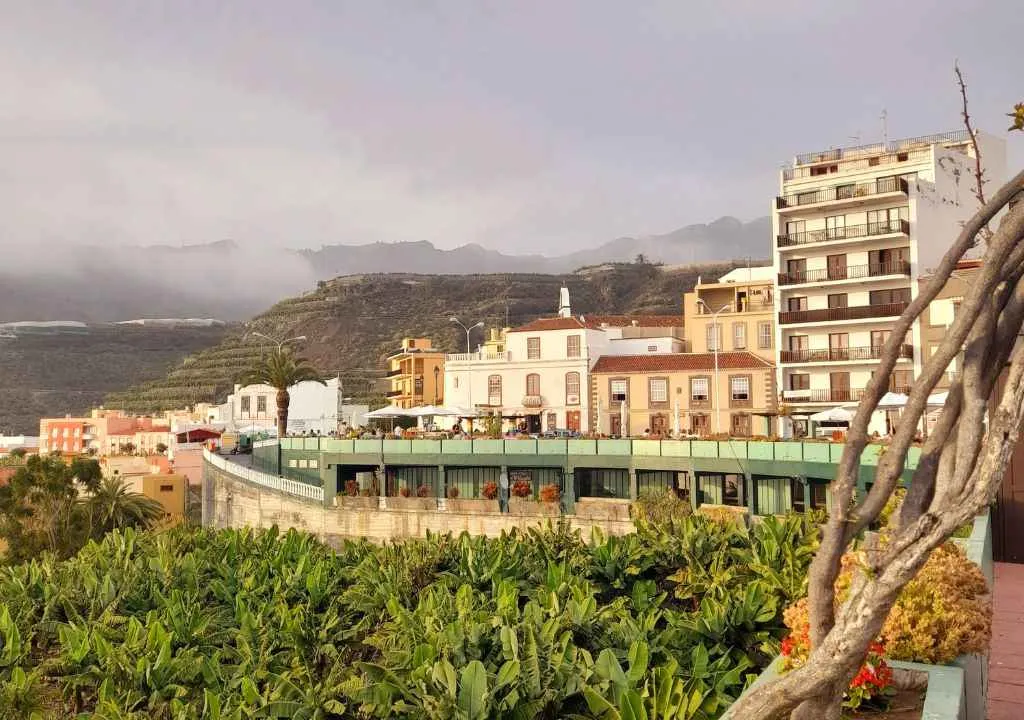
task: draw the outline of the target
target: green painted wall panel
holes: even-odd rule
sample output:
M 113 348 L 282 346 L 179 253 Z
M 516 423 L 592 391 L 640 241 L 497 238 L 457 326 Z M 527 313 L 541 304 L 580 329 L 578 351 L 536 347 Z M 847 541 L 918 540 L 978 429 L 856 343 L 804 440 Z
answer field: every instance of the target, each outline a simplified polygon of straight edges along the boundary
M 599 439 L 597 442 L 597 453 L 600 455 L 631 455 L 631 441 L 626 439 Z
M 861 465 L 877 465 L 880 454 L 883 447 L 881 444 L 869 444 L 865 446 L 861 459 Z
M 595 455 L 597 451 L 597 441 L 592 439 L 569 439 L 567 442 L 567 452 L 571 455 Z
M 920 459 L 922 449 L 920 447 L 912 446 L 908 450 L 905 467 L 909 469 L 916 469 Z
M 565 439 L 539 439 L 536 441 L 537 453 L 543 455 L 563 455 L 567 454 L 567 445 L 568 441 Z
M 806 462 L 819 462 L 826 463 L 830 462 L 830 443 L 803 443 L 803 460 Z
M 409 454 L 411 451 L 411 440 L 386 439 L 382 441 L 383 443 L 383 452 L 390 454 Z
M 511 455 L 536 455 L 538 452 L 537 442 L 531 439 L 529 440 L 504 440 L 505 453 Z
M 841 443 L 829 443 L 830 455 L 830 462 L 835 464 L 839 463 L 845 444 Z
M 748 456 L 748 445 L 747 441 L 741 440 L 729 440 L 731 441 L 720 442 L 719 449 L 720 457 L 727 458 L 746 459 Z
M 784 460 L 798 462 L 802 460 L 802 449 L 803 443 L 797 442 L 774 442 L 774 460 Z
M 718 443 L 715 441 L 693 440 L 691 444 L 692 457 L 713 458 L 718 457 Z
M 766 460 L 772 460 L 774 457 L 774 450 L 773 443 L 762 441 L 751 441 L 747 443 L 747 456 L 749 459 Z
M 354 448 L 354 441 L 349 439 L 325 438 L 321 446 L 323 452 L 344 453 L 352 453 Z
M 375 454 L 380 454 L 382 451 L 383 440 L 369 439 L 356 439 L 353 441 L 354 445 L 354 453 Z
M 303 438 L 303 446 L 305 450 L 310 451 L 319 451 L 320 447 L 320 437 L 309 437 L 307 438 Z
M 501 454 L 505 452 L 505 441 L 498 439 L 482 439 L 472 441 L 473 454 Z
M 442 440 L 442 453 L 461 454 L 459 455 L 471 454 L 473 441 L 469 440 Z
M 632 446 L 633 454 L 639 456 L 661 456 L 661 441 L 657 440 L 632 440 Z
M 411 441 L 411 452 L 415 454 L 435 454 L 441 452 L 441 441 L 432 439 L 418 439 Z
M 691 453 L 691 445 L 689 440 L 665 440 L 661 442 L 661 453 L 662 457 L 690 457 Z

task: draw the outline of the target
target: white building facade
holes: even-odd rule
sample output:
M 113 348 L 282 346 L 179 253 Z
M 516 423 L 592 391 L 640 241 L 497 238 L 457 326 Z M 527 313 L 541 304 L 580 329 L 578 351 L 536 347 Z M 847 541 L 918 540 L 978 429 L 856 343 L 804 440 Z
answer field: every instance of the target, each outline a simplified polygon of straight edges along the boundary
M 895 321 L 918 292 L 920 278 L 934 268 L 978 205 L 974 193 L 974 149 L 969 135 L 963 131 L 867 146 L 831 150 L 802 155 L 780 173 L 780 193 L 773 206 L 773 261 L 777 279 L 775 295 L 779 314 L 776 326 L 777 372 L 783 403 L 792 411 L 780 429 L 783 434 L 806 432 L 806 415 L 837 405 L 856 403 L 870 379 Z M 919 372 L 923 360 L 921 326 L 916 322 L 901 344 L 901 357 L 889 380 L 890 390 L 905 392 Z M 978 132 L 988 186 L 997 188 L 1005 174 L 1005 142 Z
M 472 353 L 449 354 L 445 360 L 444 396 L 446 405 L 473 409 L 482 414 L 502 417 L 503 430 L 521 429 L 531 433 L 559 430 L 586 432 L 596 424 L 596 411 L 591 406 L 590 371 L 601 355 L 622 355 L 681 352 L 684 348 L 681 316 L 610 316 L 572 317 L 568 305 L 568 293 L 563 287 L 559 317 L 539 319 L 521 327 L 506 331 L 502 341 L 491 341 Z
M 309 432 L 324 434 L 337 431 L 341 423 L 354 427 L 364 424 L 364 415 L 369 411 L 368 405 L 349 405 L 343 403 L 339 378 L 331 378 L 323 384 L 311 381 L 299 383 L 290 387 L 288 432 L 298 434 Z M 251 427 L 270 430 L 276 427 L 277 414 L 276 389 L 268 385 L 256 384 L 244 386 L 236 385 L 226 402 L 210 412 L 210 420 L 229 429 L 239 429 Z

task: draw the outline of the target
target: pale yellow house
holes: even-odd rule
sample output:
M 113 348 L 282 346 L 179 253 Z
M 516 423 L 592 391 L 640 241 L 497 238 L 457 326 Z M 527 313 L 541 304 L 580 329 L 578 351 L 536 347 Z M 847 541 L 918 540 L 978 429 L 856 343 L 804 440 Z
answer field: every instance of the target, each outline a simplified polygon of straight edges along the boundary
M 445 353 L 432 348 L 431 340 L 427 338 L 403 338 L 400 350 L 388 357 L 388 368 L 387 376 L 390 386 L 387 396 L 391 405 L 403 408 L 409 408 L 430 404 L 443 404 L 444 369 Z
M 683 312 L 688 349 L 694 353 L 713 352 L 717 341 L 719 351 L 747 351 L 775 363 L 775 343 L 774 268 L 768 267 L 738 268 L 712 282 L 698 282 L 693 291 L 683 294 Z
M 665 436 L 677 434 L 703 436 L 727 434 L 736 437 L 771 434 L 772 419 L 776 413 L 775 371 L 773 363 L 749 351 L 718 352 L 718 369 L 715 373 L 715 353 L 680 353 L 653 355 L 601 356 L 591 372 L 591 386 L 596 422 L 592 429 L 596 432 L 613 436 Z

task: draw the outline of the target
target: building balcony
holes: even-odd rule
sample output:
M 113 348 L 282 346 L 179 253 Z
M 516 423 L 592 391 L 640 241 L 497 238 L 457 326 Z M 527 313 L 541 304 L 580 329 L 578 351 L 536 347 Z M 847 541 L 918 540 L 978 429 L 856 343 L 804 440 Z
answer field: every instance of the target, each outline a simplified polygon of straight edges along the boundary
M 859 402 L 864 394 L 864 389 L 835 388 L 783 390 L 783 400 L 792 403 L 826 403 L 835 404 L 840 403 Z M 910 391 L 909 387 L 890 386 L 889 391 L 897 393 L 906 394 Z
M 523 397 L 522 403 L 523 407 L 530 408 L 543 407 L 543 397 L 539 395 L 527 395 Z
M 863 361 L 876 360 L 881 358 L 882 345 L 877 346 L 824 349 L 784 350 L 780 351 L 780 363 L 798 363 Z M 913 359 L 913 346 L 909 344 L 904 344 L 899 347 L 898 358 L 905 359 Z
M 511 357 L 510 352 L 478 351 L 480 352 L 462 353 L 454 353 L 446 355 L 446 362 L 483 362 L 510 361 Z
M 777 247 L 782 248 L 835 241 L 842 241 L 883 236 L 896 234 L 909 237 L 910 230 L 909 221 L 897 219 L 892 220 L 833 228 L 826 228 L 777 236 Z
M 392 369 L 386 372 L 384 376 L 389 378 L 399 376 L 405 373 L 399 368 L 397 369 Z
M 403 396 L 407 394 L 404 390 L 392 390 L 385 393 L 385 397 L 390 398 L 396 397 Z
M 907 196 L 909 192 L 909 184 L 904 178 L 888 177 L 865 183 L 853 183 L 828 187 L 817 190 L 810 190 L 776 197 L 776 208 L 780 211 L 795 209 L 810 206 L 827 205 L 832 206 L 856 204 L 877 196 L 887 196 L 896 195 Z
M 783 325 L 816 322 L 826 322 L 893 317 L 898 317 L 903 313 L 909 303 L 895 303 L 809 310 L 779 312 L 779 324 Z
M 773 311 L 774 306 L 773 302 L 758 301 L 754 302 L 748 301 L 740 304 L 738 308 L 731 302 L 727 308 L 720 310 L 714 307 L 714 303 L 710 303 L 712 306 L 712 310 L 708 310 L 703 303 L 696 303 L 697 315 L 710 317 L 716 313 L 732 315 L 746 313 L 761 313 Z
M 778 282 L 779 286 L 857 279 L 861 279 L 899 275 L 910 276 L 910 263 L 906 261 L 897 261 L 853 266 L 835 267 L 807 270 L 801 272 L 779 273 Z

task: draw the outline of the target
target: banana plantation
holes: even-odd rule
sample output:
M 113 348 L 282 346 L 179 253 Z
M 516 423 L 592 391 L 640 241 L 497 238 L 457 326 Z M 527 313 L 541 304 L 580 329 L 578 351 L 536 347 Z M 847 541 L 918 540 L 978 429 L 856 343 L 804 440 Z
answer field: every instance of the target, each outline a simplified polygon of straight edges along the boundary
M 697 515 L 625 536 L 583 538 L 561 526 L 491 538 L 438 536 L 383 546 L 353 541 L 334 550 L 303 534 L 183 528 L 161 533 L 115 532 L 66 561 L 44 559 L 0 569 L 0 719 L 93 717 L 102 719 L 395 718 L 483 720 L 490 718 L 708 719 L 718 717 L 779 651 L 783 608 L 806 593 L 805 575 L 816 543 L 817 527 L 809 516 L 770 517 L 750 528 Z

